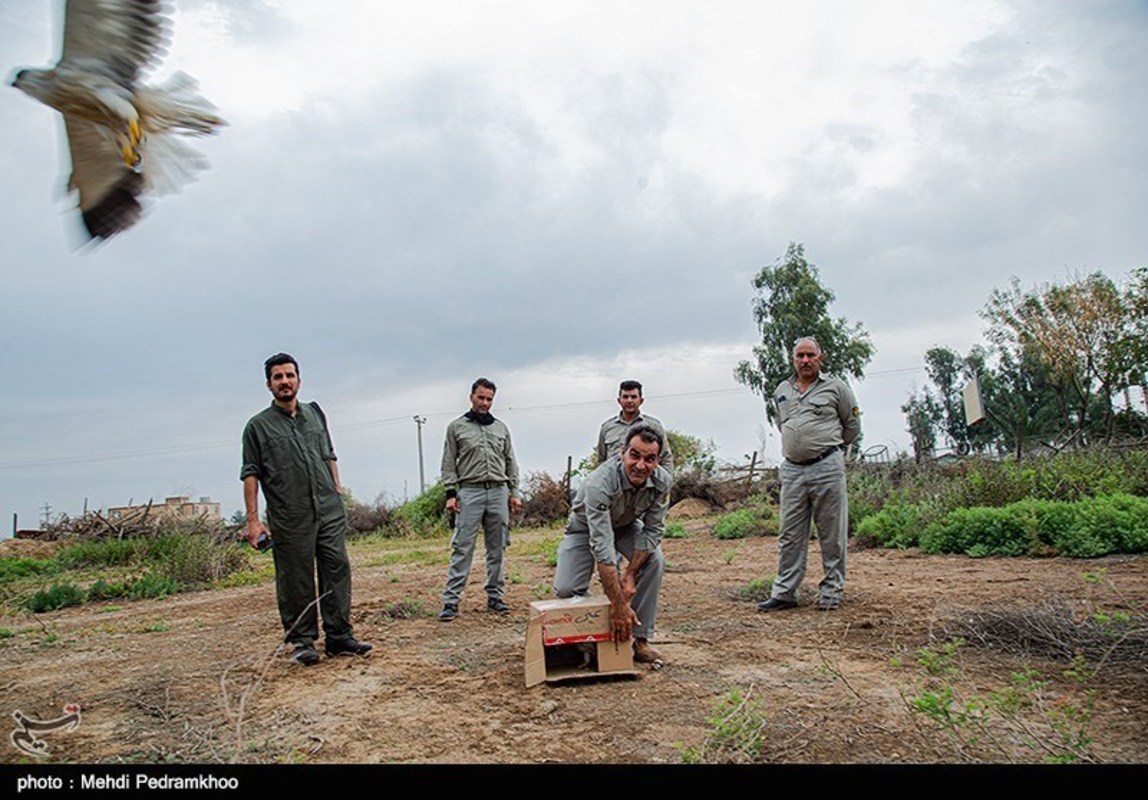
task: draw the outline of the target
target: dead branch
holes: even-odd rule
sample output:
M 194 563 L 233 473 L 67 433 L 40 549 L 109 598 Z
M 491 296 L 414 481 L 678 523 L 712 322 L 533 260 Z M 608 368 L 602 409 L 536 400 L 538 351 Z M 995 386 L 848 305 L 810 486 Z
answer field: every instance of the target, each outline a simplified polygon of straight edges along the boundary
M 282 640 L 266 657 L 255 679 L 241 692 L 234 711 L 232 709 L 227 684 L 227 668 L 220 675 L 220 686 L 225 712 L 235 725 L 235 748 L 232 763 L 237 763 L 242 751 L 242 727 L 246 708 L 250 700 L 263 681 L 272 663 L 288 643 L 291 636 L 300 623 L 329 592 L 327 591 L 315 598 L 298 616 L 284 635 Z

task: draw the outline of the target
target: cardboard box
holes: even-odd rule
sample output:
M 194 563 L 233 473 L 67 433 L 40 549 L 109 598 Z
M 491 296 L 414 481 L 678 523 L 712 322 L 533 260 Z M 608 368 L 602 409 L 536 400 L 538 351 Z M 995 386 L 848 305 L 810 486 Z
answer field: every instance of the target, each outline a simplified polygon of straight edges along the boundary
M 527 627 L 525 649 L 525 683 L 528 688 L 544 681 L 551 683 L 612 675 L 637 675 L 633 662 L 632 643 L 619 644 L 613 643 L 610 619 L 610 602 L 606 596 L 584 596 L 532 602 L 530 606 L 530 616 Z

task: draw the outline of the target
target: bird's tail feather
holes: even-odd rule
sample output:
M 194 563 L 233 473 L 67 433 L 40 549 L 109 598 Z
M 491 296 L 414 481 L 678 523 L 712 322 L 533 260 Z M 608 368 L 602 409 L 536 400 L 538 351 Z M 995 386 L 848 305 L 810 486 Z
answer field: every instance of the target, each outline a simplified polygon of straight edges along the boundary
M 207 159 L 179 137 L 169 133 L 160 133 L 147 136 L 140 145 L 140 170 L 143 176 L 144 186 L 147 191 L 160 195 L 176 193 L 185 184 L 194 180 L 199 172 L 205 170 L 208 165 Z
M 194 78 L 182 72 L 176 72 L 163 84 L 153 87 L 145 87 L 137 91 L 135 102 L 145 133 L 176 132 L 193 135 L 211 135 L 219 128 L 227 124 L 216 112 L 216 107 L 197 93 L 198 85 Z
M 136 94 L 135 101 L 144 133 L 140 146 L 140 169 L 143 174 L 146 190 L 161 194 L 169 194 L 177 191 L 208 166 L 206 159 L 182 139 L 181 135 L 203 136 L 212 134 L 227 123 L 217 114 L 214 105 L 197 94 L 197 82 L 184 72 L 177 72 L 162 85 L 140 89 Z

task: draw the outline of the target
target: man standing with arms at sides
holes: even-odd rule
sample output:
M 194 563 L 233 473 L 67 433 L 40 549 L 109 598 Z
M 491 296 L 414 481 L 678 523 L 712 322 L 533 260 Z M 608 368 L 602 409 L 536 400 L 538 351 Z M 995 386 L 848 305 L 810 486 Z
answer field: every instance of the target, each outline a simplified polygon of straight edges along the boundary
M 773 397 L 778 414 L 784 460 L 780 466 L 781 500 L 777 574 L 769 599 L 758 604 L 758 610 L 768 612 L 791 609 L 797 607 L 797 592 L 806 571 L 811 519 L 816 524 L 824 575 L 819 585 L 818 610 L 832 611 L 841 605 L 845 577 L 848 528 L 848 506 L 845 472 L 845 452 L 860 434 L 859 410 L 854 394 L 843 380 L 821 372 L 823 357 L 819 343 L 812 337 L 802 337 L 795 343 L 793 353 L 795 374 L 777 387 Z
M 258 547 L 262 537 L 272 537 L 276 582 L 276 595 L 286 641 L 294 645 L 293 660 L 308 667 L 321 660 L 314 646 L 318 633 L 315 574 L 318 569 L 319 613 L 322 619 L 326 655 L 366 655 L 373 645 L 354 639 L 350 617 L 351 597 L 351 569 L 345 546 L 347 524 L 335 454 L 324 415 L 317 403 L 301 403 L 296 399 L 301 382 L 297 361 L 287 353 L 277 353 L 264 363 L 267 386 L 274 400 L 269 407 L 248 420 L 243 433 L 241 474 L 246 514 L 246 536 L 252 547 Z M 257 503 L 260 486 L 264 494 L 271 531 L 261 520 Z
M 601 464 L 609 457 L 620 453 L 628 430 L 633 425 L 643 421 L 662 433 L 663 443 L 660 464 L 673 474 L 672 452 L 662 424 L 657 418 L 641 414 L 639 409 L 644 401 L 641 383 L 635 380 L 626 380 L 621 382 L 617 400 L 621 410 L 619 414 L 604 421 L 601 426 L 596 449 L 597 463 Z
M 622 447 L 593 470 L 577 490 L 563 538 L 558 547 L 554 584 L 558 598 L 587 594 L 595 565 L 604 592 L 611 603 L 611 622 L 615 643 L 634 641 L 634 662 L 650 664 L 661 661 L 661 655 L 649 645 L 655 626 L 658 597 L 666 564 L 660 545 L 669 504 L 670 472 L 660 465 L 663 432 L 646 421 L 632 426 Z M 621 556 L 627 560 L 624 572 L 621 567 Z
M 470 397 L 471 409 L 448 425 L 445 438 L 441 474 L 446 494 L 446 507 L 456 518 L 446 584 L 442 595 L 443 607 L 438 619 L 447 623 L 457 617 L 461 597 L 469 576 L 480 525 L 483 529 L 486 561 L 486 577 L 487 611 L 499 614 L 509 613 L 510 609 L 504 599 L 503 561 L 505 548 L 509 542 L 510 510 L 519 511 L 522 505 L 519 489 L 519 474 L 508 427 L 490 413 L 496 390 L 496 384 L 481 376 L 472 384 Z

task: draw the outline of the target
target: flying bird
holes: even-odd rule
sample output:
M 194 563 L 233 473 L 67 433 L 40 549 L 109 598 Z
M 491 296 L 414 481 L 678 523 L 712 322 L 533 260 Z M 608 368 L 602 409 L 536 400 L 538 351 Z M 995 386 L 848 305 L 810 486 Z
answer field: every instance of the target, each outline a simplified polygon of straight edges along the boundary
M 61 58 L 51 69 L 19 69 L 11 85 L 62 113 L 71 163 L 68 190 L 76 192 L 83 223 L 90 239 L 105 240 L 132 227 L 142 216 L 141 197 L 174 192 L 208 166 L 204 157 L 184 141 L 182 137 L 211 135 L 227 123 L 217 115 L 215 107 L 197 94 L 197 81 L 178 71 L 160 86 L 143 85 L 140 78 L 167 53 L 171 25 L 168 4 L 162 0 L 66 0 Z

